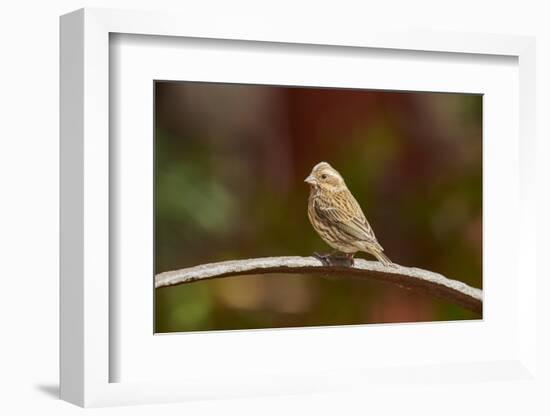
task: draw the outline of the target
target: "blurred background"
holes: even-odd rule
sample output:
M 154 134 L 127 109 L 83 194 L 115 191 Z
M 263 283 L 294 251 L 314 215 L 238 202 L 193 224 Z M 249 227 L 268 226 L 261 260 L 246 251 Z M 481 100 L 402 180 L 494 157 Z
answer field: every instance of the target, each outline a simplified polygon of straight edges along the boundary
M 362 207 L 387 255 L 396 263 L 432 270 L 482 289 L 482 99 L 481 95 L 309 88 L 189 82 L 155 82 L 155 273 L 211 262 L 267 256 L 306 255 L 331 251 L 314 231 L 307 218 L 308 186 L 303 181 L 315 164 L 325 160 L 338 170 Z M 358 279 L 343 275 L 331 279 L 317 275 L 272 274 L 214 279 L 155 290 L 155 332 L 169 332 L 476 319 L 481 316 L 439 299 L 386 283 Z M 370 258 L 367 254 L 358 253 L 358 257 Z

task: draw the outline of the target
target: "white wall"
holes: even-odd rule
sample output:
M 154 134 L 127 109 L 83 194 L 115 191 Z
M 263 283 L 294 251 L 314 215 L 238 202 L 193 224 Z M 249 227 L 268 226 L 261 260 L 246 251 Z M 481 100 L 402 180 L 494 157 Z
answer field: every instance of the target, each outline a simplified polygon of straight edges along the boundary
M 548 194 L 550 131 L 548 120 L 550 109 L 550 47 L 549 12 L 545 10 L 545 1 L 462 0 L 453 2 L 417 0 L 413 1 L 333 1 L 326 7 L 319 1 L 227 1 L 216 4 L 210 1 L 142 1 L 119 0 L 86 2 L 61 0 L 39 1 L 21 0 L 3 3 L 0 14 L 1 48 L 0 120 L 2 149 L 0 153 L 1 202 L 0 207 L 1 263 L 0 315 L 2 320 L 2 341 L 0 345 L 0 413 L 5 414 L 73 414 L 82 410 L 55 399 L 58 371 L 58 98 L 58 16 L 83 6 L 143 9 L 178 10 L 207 17 L 209 13 L 223 13 L 229 20 L 244 14 L 272 20 L 296 19 L 303 22 L 305 31 L 309 25 L 320 25 L 331 31 L 351 25 L 359 28 L 374 23 L 390 26 L 429 27 L 434 29 L 536 35 L 538 44 L 538 112 L 540 181 L 541 193 L 539 239 L 548 248 L 549 221 L 541 215 L 550 209 Z M 210 402 L 95 410 L 101 414 L 220 414 L 351 414 L 420 413 L 422 409 L 440 409 L 443 414 L 543 414 L 544 410 L 535 404 L 545 392 L 501 384 L 490 387 L 490 394 L 468 385 L 437 386 L 438 396 L 430 399 L 420 387 L 404 397 L 394 398 L 389 388 L 387 397 L 367 397 L 363 394 L 350 392 L 327 395 Z M 541 304 L 540 328 L 549 328 L 549 305 Z M 543 280 L 537 291 L 542 294 L 550 290 L 549 280 Z M 548 331 L 540 334 L 545 337 L 544 350 L 550 351 Z M 543 356 L 546 374 L 550 374 L 547 358 Z M 547 264 L 541 274 L 550 277 Z

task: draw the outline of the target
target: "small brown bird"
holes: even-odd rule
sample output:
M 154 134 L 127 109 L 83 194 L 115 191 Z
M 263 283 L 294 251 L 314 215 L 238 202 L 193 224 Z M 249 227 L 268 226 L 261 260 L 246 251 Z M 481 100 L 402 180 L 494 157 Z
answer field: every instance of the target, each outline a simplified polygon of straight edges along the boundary
M 383 248 L 378 242 L 370 225 L 356 200 L 348 189 L 341 175 L 326 162 L 320 162 L 312 169 L 311 173 L 304 181 L 310 185 L 310 193 L 308 203 L 308 216 L 313 227 L 324 241 L 333 248 L 345 254 L 346 258 L 353 264 L 353 257 L 357 251 L 362 251 L 374 255 L 384 266 L 393 266 L 392 262 L 383 252 Z M 326 260 L 328 256 L 318 256 Z

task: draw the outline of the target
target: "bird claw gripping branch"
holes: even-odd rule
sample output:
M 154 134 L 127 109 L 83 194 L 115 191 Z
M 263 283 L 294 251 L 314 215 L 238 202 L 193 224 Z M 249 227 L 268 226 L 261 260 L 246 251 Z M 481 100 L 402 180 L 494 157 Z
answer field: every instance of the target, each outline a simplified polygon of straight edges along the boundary
M 335 267 L 354 267 L 354 261 L 353 257 L 349 256 L 340 256 L 333 254 L 322 254 L 314 252 L 312 257 L 318 258 L 324 266 Z

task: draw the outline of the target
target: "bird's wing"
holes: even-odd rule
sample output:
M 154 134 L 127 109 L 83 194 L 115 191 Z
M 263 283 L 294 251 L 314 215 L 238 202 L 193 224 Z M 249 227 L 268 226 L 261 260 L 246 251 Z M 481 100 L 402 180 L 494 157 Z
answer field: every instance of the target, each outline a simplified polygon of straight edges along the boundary
M 357 202 L 353 196 L 348 190 L 336 194 L 330 199 L 321 198 L 317 199 L 315 206 L 318 215 L 332 223 L 337 223 L 341 230 L 355 239 L 368 242 L 380 246 L 371 227 Z

